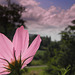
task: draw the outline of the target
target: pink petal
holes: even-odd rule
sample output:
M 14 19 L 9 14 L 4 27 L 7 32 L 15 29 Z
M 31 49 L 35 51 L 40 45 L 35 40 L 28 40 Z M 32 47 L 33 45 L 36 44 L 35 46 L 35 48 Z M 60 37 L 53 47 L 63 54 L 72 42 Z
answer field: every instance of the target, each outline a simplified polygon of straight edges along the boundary
M 23 51 L 27 49 L 29 42 L 29 38 L 28 31 L 23 29 L 25 28 L 22 26 L 19 28 L 17 28 L 16 32 L 13 39 L 13 45 L 16 51 L 16 54 L 17 60 L 20 54 L 20 52 L 23 53 Z
M 2 63 L 0 59 L 0 75 L 5 75 L 11 73 L 6 71 L 8 70 L 3 67 L 5 67 L 9 65 L 5 62 L 4 64 L 4 62 Z M 2 61 L 3 61 L 3 60 L 2 59 Z
M 9 61 L 10 62 L 11 62 L 11 58 L 13 58 L 12 50 L 13 48 L 12 43 L 5 35 L 0 33 L 0 58 L 3 58 Z
M 31 62 L 33 58 L 34 57 L 31 57 L 25 61 L 21 69 L 22 69 L 27 66 L 27 64 Z
M 4 71 L 6 72 L 0 73 L 2 75 L 7 75 L 11 72 Z
M 34 40 L 30 46 L 24 53 L 22 59 L 24 59 L 30 57 L 30 58 L 25 61 L 25 65 L 31 62 L 34 56 L 40 45 L 41 41 L 40 35 L 38 35 Z M 32 56 L 32 57 L 31 58 L 31 56 Z M 24 65 L 23 64 L 23 66 L 24 66 Z
M 0 59 L 0 64 L 2 64 L 4 65 L 0 65 L 0 67 L 6 65 L 8 65 L 7 61 Z
M 28 65 L 25 64 L 25 62 L 21 68 L 22 69 Z
M 0 75 L 7 75 L 11 72 L 9 72 L 4 68 L 0 68 Z

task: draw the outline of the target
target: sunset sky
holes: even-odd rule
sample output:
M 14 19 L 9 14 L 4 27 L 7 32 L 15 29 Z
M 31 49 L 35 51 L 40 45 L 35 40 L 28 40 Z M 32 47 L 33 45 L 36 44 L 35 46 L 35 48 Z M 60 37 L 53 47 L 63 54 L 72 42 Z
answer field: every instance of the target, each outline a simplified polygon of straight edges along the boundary
M 28 12 L 23 13 L 22 18 L 26 20 L 27 20 L 26 27 L 27 25 L 29 33 L 34 34 L 40 34 L 42 36 L 51 36 L 52 40 L 60 40 L 60 35 L 57 33 L 59 33 L 63 30 L 65 30 L 63 29 L 69 25 L 71 25 L 71 21 L 75 19 L 75 0 L 11 0 L 11 2 L 20 3 L 18 4 L 22 5 L 26 7 L 26 11 Z M 5 4 L 5 0 L 0 0 L 1 5 L 2 4 Z

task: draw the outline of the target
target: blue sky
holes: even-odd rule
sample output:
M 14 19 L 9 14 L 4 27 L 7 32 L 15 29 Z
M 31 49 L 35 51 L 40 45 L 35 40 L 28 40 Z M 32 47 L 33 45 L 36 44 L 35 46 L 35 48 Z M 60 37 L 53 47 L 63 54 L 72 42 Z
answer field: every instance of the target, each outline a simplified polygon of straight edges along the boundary
M 44 8 L 48 8 L 53 5 L 57 7 L 61 7 L 63 9 L 67 9 L 71 7 L 75 2 L 75 0 L 35 0 L 39 2 L 40 2 L 40 6 Z

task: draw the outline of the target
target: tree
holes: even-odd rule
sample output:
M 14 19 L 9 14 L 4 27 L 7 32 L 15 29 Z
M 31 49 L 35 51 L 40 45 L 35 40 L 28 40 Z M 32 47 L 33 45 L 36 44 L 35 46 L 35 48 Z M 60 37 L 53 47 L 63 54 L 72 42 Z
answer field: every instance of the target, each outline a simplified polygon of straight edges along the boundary
M 49 48 L 48 46 L 48 51 L 47 49 L 45 56 L 46 54 L 46 58 L 48 62 L 48 69 L 45 71 L 50 74 L 48 75 L 75 75 L 75 25 L 70 25 L 66 28 L 65 29 L 65 30 L 60 33 L 61 35 L 61 41 L 56 43 L 57 42 L 50 43 Z M 74 24 L 75 24 L 75 20 L 71 22 L 73 23 Z M 68 70 L 67 68 L 68 66 Z
M 8 5 L 0 5 L 0 32 L 1 32 L 8 36 L 9 38 L 11 33 L 13 36 L 13 34 L 15 30 L 15 28 L 17 28 L 19 26 L 23 25 L 25 28 L 25 24 L 23 23 L 27 22 L 23 20 L 22 17 L 22 13 L 25 12 L 25 7 L 18 5 L 20 4 L 11 3 L 11 1 L 9 0 L 7 0 Z
M 61 45 L 61 49 L 63 52 L 63 54 L 60 60 L 62 61 L 59 61 L 60 65 L 61 65 L 66 68 L 68 65 L 72 65 L 70 67 L 70 72 L 69 70 L 68 75 L 74 75 L 75 74 L 74 70 L 75 72 L 75 25 L 71 26 L 73 25 L 69 25 L 66 29 L 65 27 L 65 30 L 61 32 L 62 39 L 61 40 L 62 44 Z M 71 22 L 74 24 L 74 21 Z M 64 62 L 64 63 L 63 64 L 63 62 Z
M 45 54 L 46 57 L 44 57 L 46 60 L 48 67 L 46 70 L 46 72 L 50 75 L 58 75 L 59 72 L 60 74 L 60 70 L 59 69 L 61 68 L 58 63 L 60 56 L 60 42 L 58 42 L 54 41 L 53 43 L 52 41 L 48 47 L 48 49 Z

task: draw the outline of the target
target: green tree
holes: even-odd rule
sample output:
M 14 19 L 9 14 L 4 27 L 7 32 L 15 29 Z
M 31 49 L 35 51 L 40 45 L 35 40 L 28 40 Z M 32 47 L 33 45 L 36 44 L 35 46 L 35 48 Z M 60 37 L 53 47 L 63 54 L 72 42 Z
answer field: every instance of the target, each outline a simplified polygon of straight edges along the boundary
M 58 62 L 61 54 L 60 53 L 60 42 L 58 41 L 59 42 L 55 41 L 51 41 L 51 42 L 48 46 L 48 48 L 45 53 L 44 56 L 45 54 L 44 58 L 44 62 L 47 63 L 48 66 L 46 70 L 46 73 L 50 75 L 57 75 L 61 73 L 60 69 L 61 67 Z
M 46 54 L 45 54 L 47 58 L 46 59 L 48 58 L 47 62 L 48 60 L 48 69 L 46 69 L 46 72 L 50 75 L 75 75 L 75 25 L 70 25 L 66 28 L 65 29 L 65 30 L 61 32 L 61 41 L 57 43 L 56 42 L 52 43 L 50 43 L 50 47 L 49 45 L 47 52 L 46 50 Z M 75 24 L 75 20 L 73 20 L 72 23 Z M 70 66 L 67 70 L 67 68 L 70 64 Z
M 63 32 L 61 32 L 62 37 L 61 42 L 62 42 L 61 47 L 62 52 L 63 50 L 63 54 L 60 60 L 61 60 L 60 63 L 60 65 L 64 66 L 62 67 L 67 67 L 68 65 L 72 65 L 70 66 L 70 70 L 68 74 L 69 75 L 74 75 L 75 71 L 74 73 L 75 69 L 75 26 L 73 25 L 74 26 L 69 25 Z M 63 62 L 64 62 L 64 63 L 63 64 Z
M 13 3 L 12 4 L 10 0 L 7 0 L 7 3 L 8 5 L 3 6 L 5 5 L 0 5 L 0 32 L 1 32 L 8 36 L 9 38 L 12 33 L 12 36 L 14 32 L 17 27 L 23 25 L 25 28 L 25 24 L 23 23 L 27 22 L 23 20 L 22 17 L 22 13 L 25 12 L 25 7 L 22 6 L 18 4 Z

